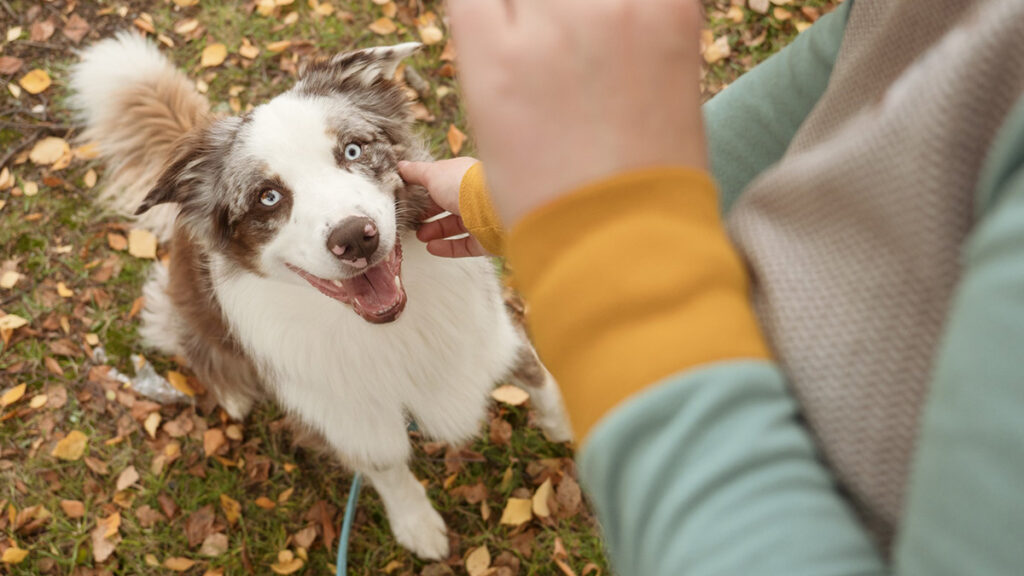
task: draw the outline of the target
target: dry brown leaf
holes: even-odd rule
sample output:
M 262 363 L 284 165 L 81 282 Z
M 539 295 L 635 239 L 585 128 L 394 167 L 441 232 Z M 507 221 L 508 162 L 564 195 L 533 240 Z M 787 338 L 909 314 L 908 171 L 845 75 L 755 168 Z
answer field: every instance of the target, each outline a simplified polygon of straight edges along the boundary
M 81 501 L 75 500 L 61 500 L 60 506 L 66 516 L 72 519 L 82 518 L 85 514 L 85 506 Z
M 490 568 L 491 562 L 491 555 L 486 545 L 470 550 L 465 559 L 465 568 L 469 576 L 482 576 Z
M 274 509 L 276 507 L 276 503 L 265 496 L 259 496 L 254 502 L 255 505 L 261 508 L 268 510 Z
M 770 0 L 748 0 L 748 7 L 753 11 L 760 14 L 767 14 L 770 7 Z
M 217 428 L 213 428 L 204 432 L 203 439 L 204 454 L 208 458 L 216 455 L 221 448 L 225 445 L 227 441 L 223 430 Z
M 715 40 L 705 48 L 703 55 L 705 61 L 709 64 L 714 64 L 730 56 L 731 54 L 731 49 L 729 44 L 728 37 L 723 35 Z
M 52 374 L 59 376 L 63 376 L 63 370 L 60 366 L 58 361 L 54 357 L 48 356 L 44 358 L 44 363 L 48 371 Z
M 128 239 L 128 248 L 129 254 L 138 258 L 155 259 L 157 254 L 157 239 L 155 235 L 147 230 L 143 229 L 130 229 Z
M 582 495 L 581 490 L 577 482 L 571 477 L 567 475 L 562 478 L 557 488 L 556 493 L 556 499 L 559 509 L 559 515 L 562 517 L 569 517 L 573 516 L 579 511 L 582 501 Z
M 278 503 L 283 504 L 287 502 L 290 498 L 294 492 L 294 488 L 289 488 L 279 493 L 277 500 Z
M 553 489 L 551 479 L 547 478 L 537 490 L 532 498 L 532 510 L 534 515 L 544 518 L 551 516 L 550 508 L 548 503 L 553 494 Z
M 491 394 L 492 398 L 497 401 L 503 403 L 513 406 L 519 406 L 525 403 L 529 398 L 529 393 L 513 385 L 503 385 L 493 390 Z
M 11 173 L 8 168 L 4 167 L 5 168 L 0 169 L 0 190 L 5 190 L 11 188 L 15 183 L 14 177 Z
M 734 5 L 729 8 L 725 16 L 733 22 L 738 24 L 744 22 L 745 16 L 743 9 L 739 6 Z
M 31 94 L 38 94 L 46 90 L 52 84 L 52 80 L 46 71 L 37 68 L 29 72 L 19 80 L 19 85 L 25 90 Z
M 453 155 L 457 156 L 461 150 L 466 139 L 466 135 L 453 124 L 451 124 L 447 133 L 447 141 L 450 149 Z
M 588 576 L 593 573 L 596 576 L 601 576 L 601 570 L 595 563 L 589 563 L 584 566 L 580 576 Z
M 289 40 L 285 40 L 268 43 L 265 48 L 270 52 L 274 53 L 278 53 L 282 52 L 286 50 L 291 46 L 292 42 Z
M 196 563 L 195 561 L 182 557 L 172 557 L 165 559 L 163 565 L 164 567 L 176 572 L 185 572 L 192 568 Z
M 63 34 L 75 44 L 81 43 L 81 41 L 90 30 L 90 26 L 88 22 L 77 14 L 73 14 L 63 29 Z
M 51 38 L 55 31 L 56 30 L 54 22 L 52 18 L 42 21 L 35 21 L 30 28 L 30 40 L 33 42 L 44 42 Z
M 21 278 L 21 274 L 13 270 L 8 270 L 0 274 L 0 289 L 10 289 L 14 287 Z
M 387 35 L 395 33 L 397 31 L 397 27 L 393 20 L 387 17 L 383 17 L 368 25 L 369 30 L 379 35 Z
M 572 568 L 566 563 L 563 560 L 555 558 L 554 561 L 564 575 L 565 576 L 576 576 L 576 575 Z
M 247 59 L 254 59 L 260 54 L 260 49 L 252 44 L 251 43 L 248 38 L 243 38 L 242 43 L 238 51 L 239 55 Z
M 203 51 L 201 57 L 200 66 L 203 68 L 213 67 L 221 65 L 225 61 L 228 52 L 226 46 L 221 43 L 215 43 L 206 46 Z
M 137 482 L 140 478 L 139 474 L 133 465 L 124 469 L 116 481 L 116 491 L 123 491 Z
M 27 387 L 27 385 L 23 383 L 6 390 L 0 398 L 0 407 L 5 408 L 21 399 L 24 395 Z
M 221 507 L 229 524 L 233 525 L 237 522 L 241 515 L 241 506 L 239 502 L 224 494 L 220 494 Z
M 518 526 L 530 521 L 532 518 L 532 503 L 530 499 L 509 498 L 500 520 L 500 524 L 507 525 Z
M 107 235 L 108 245 L 111 249 L 118 251 L 125 251 L 128 247 L 128 240 L 123 235 L 115 233 L 110 233 Z
M 88 443 L 88 437 L 83 433 L 77 430 L 73 430 L 64 438 L 57 443 L 51 453 L 51 456 L 68 461 L 75 461 L 81 458 Z
M 93 546 L 93 557 L 95 562 L 101 563 L 107 560 L 114 552 L 121 539 L 121 537 L 118 532 L 121 522 L 121 518 L 119 513 L 116 512 L 107 518 L 101 518 L 97 520 L 97 524 L 90 534 Z
M 0 558 L 0 563 L 12 565 L 21 563 L 28 556 L 29 552 L 28 550 L 21 549 L 16 546 L 11 546 L 5 550 Z
M 186 35 L 196 30 L 199 25 L 199 21 L 194 18 L 186 18 L 174 24 L 174 32 L 180 35 Z
M 30 408 L 38 409 L 46 405 L 49 397 L 45 394 L 38 394 L 31 399 L 29 403 Z
M 186 8 L 198 5 L 200 0 L 173 0 L 174 4 L 180 7 Z
M 491 443 L 497 446 L 504 446 L 509 444 L 512 436 L 512 426 L 505 420 L 499 417 L 495 417 L 489 424 L 489 438 Z
M 2 56 L 0 59 L 0 74 L 9 75 L 14 74 L 20 70 L 24 62 L 21 58 L 10 56 Z
M 792 13 L 786 9 L 777 7 L 773 9 L 773 15 L 776 19 L 780 21 L 784 21 L 788 20 L 792 17 Z

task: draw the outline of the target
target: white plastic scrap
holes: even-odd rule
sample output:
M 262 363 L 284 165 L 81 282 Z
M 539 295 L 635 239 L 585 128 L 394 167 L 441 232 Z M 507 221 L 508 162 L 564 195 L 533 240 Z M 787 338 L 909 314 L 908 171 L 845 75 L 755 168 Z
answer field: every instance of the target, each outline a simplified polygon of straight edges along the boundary
M 187 403 L 193 400 L 173 387 L 164 377 L 160 376 L 142 355 L 135 354 L 130 356 L 135 372 L 135 378 L 130 378 L 112 366 L 106 376 L 115 380 L 133 389 L 143 396 L 162 404 Z M 107 364 L 108 358 L 103 347 L 95 347 L 92 359 L 95 364 Z

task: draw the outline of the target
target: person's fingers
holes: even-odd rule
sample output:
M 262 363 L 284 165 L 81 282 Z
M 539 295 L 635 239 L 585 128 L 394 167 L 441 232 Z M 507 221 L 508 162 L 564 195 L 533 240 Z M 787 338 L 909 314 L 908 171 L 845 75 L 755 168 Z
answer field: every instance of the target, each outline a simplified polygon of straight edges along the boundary
M 424 223 L 417 231 L 417 238 L 425 242 L 438 239 L 442 239 L 467 233 L 467 231 L 461 219 L 458 216 L 452 215 L 435 221 Z
M 400 175 L 406 183 L 428 187 L 429 168 L 431 167 L 432 163 L 424 162 L 400 161 L 397 166 Z
M 434 240 L 427 243 L 427 249 L 429 253 L 440 257 L 457 258 L 483 256 L 488 254 L 479 243 L 471 235 L 453 240 Z
M 448 211 L 443 208 L 436 203 L 433 199 L 428 197 L 428 204 L 423 214 L 423 220 L 427 220 L 434 217 L 439 215 Z

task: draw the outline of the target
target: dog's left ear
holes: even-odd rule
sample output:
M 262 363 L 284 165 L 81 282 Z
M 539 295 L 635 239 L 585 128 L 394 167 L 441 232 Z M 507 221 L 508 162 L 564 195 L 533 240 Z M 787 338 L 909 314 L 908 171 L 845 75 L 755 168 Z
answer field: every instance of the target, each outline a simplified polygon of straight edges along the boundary
M 400 62 L 422 48 L 422 43 L 410 42 L 395 45 L 371 48 L 338 54 L 327 60 L 309 64 L 299 73 L 299 86 L 305 84 L 307 89 L 323 88 L 327 84 L 332 84 L 336 89 L 351 83 L 363 86 L 369 85 L 380 79 L 391 80 Z

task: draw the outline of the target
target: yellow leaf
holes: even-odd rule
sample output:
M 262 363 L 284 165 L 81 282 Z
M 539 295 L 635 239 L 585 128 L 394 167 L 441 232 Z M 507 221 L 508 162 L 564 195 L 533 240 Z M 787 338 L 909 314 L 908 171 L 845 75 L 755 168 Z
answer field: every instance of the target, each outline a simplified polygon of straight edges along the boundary
M 548 505 L 548 501 L 553 492 L 551 480 L 549 477 L 537 490 L 532 498 L 532 511 L 534 515 L 544 518 L 549 517 L 551 513 Z
M 26 197 L 31 197 L 37 195 L 39 190 L 37 183 L 33 181 L 26 181 L 24 184 L 23 191 Z
M 46 90 L 52 83 L 51 79 L 47 72 L 41 69 L 34 69 L 23 76 L 19 81 L 21 87 L 31 94 L 38 94 Z
M 525 403 L 530 398 L 529 393 L 515 386 L 509 385 L 503 385 L 493 390 L 491 395 L 494 400 L 513 406 L 519 406 Z
M 195 397 L 195 392 L 189 385 L 186 376 L 176 371 L 168 371 L 167 376 L 168 381 L 175 389 L 190 397 Z
M 280 493 L 278 497 L 277 502 L 282 504 L 287 502 L 290 498 L 294 492 L 294 488 L 288 488 Z
M 180 7 L 189 7 L 194 6 L 199 4 L 199 0 L 173 0 L 174 4 Z
M 0 169 L 0 190 L 5 190 L 11 188 L 15 184 L 15 180 L 8 168 L 4 167 L 5 168 Z
M 224 494 L 220 495 L 221 506 L 226 518 L 231 525 L 233 525 L 237 522 L 241 515 L 241 507 L 239 502 Z
M 12 314 L 7 314 L 7 315 L 0 317 L 0 330 L 14 330 L 28 324 L 27 320 L 19 316 Z
M 518 526 L 524 524 L 532 519 L 532 503 L 530 499 L 509 498 L 500 520 L 500 524 L 507 525 Z
M 461 150 L 466 139 L 466 135 L 453 124 L 451 124 L 447 134 L 447 141 L 452 152 L 452 154 L 457 156 Z
M 144 422 L 144 428 L 152 440 L 155 439 L 157 431 L 158 431 L 162 418 L 159 412 L 154 411 L 147 416 Z
M 164 567 L 177 572 L 184 572 L 193 567 L 196 563 L 195 561 L 181 557 L 172 557 L 166 559 L 163 564 Z
M 133 229 L 129 231 L 128 242 L 128 250 L 131 255 L 138 258 L 155 259 L 157 248 L 157 239 L 155 235 L 147 230 L 141 229 Z
M 35 165 L 52 165 L 66 155 L 70 153 L 70 146 L 64 139 L 57 137 L 47 137 L 37 142 L 30 151 L 29 158 Z
M 14 287 L 21 277 L 21 274 L 11 269 L 0 274 L 0 288 L 5 289 L 9 289 Z
M 88 442 L 88 437 L 80 431 L 73 430 L 64 438 L 57 443 L 51 453 L 52 456 L 67 461 L 75 461 L 81 458 Z
M 422 43 L 429 46 L 440 43 L 443 40 L 444 34 L 438 26 L 432 24 L 430 25 L 418 28 Z
M 270 43 L 266 46 L 267 50 L 273 53 L 278 53 L 282 52 L 287 49 L 291 46 L 292 42 L 288 40 L 279 41 Z
M 392 560 L 381 570 L 386 574 L 390 574 L 396 570 L 401 568 L 405 565 L 403 563 L 397 560 Z
M 275 573 L 285 575 L 295 573 L 303 567 L 304 563 L 301 558 L 296 558 L 289 550 L 283 550 L 278 555 L 278 562 L 271 565 L 271 570 Z
M 74 291 L 68 288 L 62 281 L 57 284 L 57 291 L 58 295 L 62 298 L 69 298 L 74 295 Z
M 249 59 L 254 59 L 258 56 L 260 52 L 259 48 L 251 44 L 248 38 L 243 38 L 241 46 L 238 51 L 240 55 L 244 58 Z
M 18 401 L 24 396 L 27 386 L 23 383 L 12 388 L 4 392 L 4 393 L 0 398 L 0 407 L 6 407 Z
M 38 409 L 46 405 L 49 397 L 45 394 L 39 394 L 30 399 L 29 406 L 33 409 Z
M 710 45 L 706 46 L 703 55 L 705 61 L 709 64 L 713 64 L 731 56 L 731 50 L 727 36 L 721 36 L 713 41 Z
M 225 45 L 221 43 L 216 43 L 206 46 L 202 53 L 200 65 L 203 68 L 219 66 L 224 62 L 227 56 L 227 49 Z
M 177 22 L 174 26 L 174 32 L 180 35 L 185 35 L 197 29 L 199 25 L 199 21 L 194 18 L 188 18 Z
M 83 182 L 87 188 L 93 188 L 97 182 L 97 175 L 94 169 L 89 169 L 83 178 Z
M 5 564 L 20 564 L 29 554 L 28 550 L 21 549 L 16 546 L 13 546 L 5 550 L 0 560 Z
M 259 507 L 268 510 L 270 510 L 276 507 L 276 505 L 273 501 L 268 498 L 264 496 L 261 496 L 256 499 L 254 503 Z
M 386 17 L 382 17 L 368 26 L 369 30 L 379 35 L 385 35 L 392 34 L 397 31 L 397 27 L 393 20 Z
M 114 512 L 112 515 L 106 518 L 101 518 L 97 520 L 97 525 L 104 528 L 103 535 L 102 533 L 103 538 L 109 539 L 118 533 L 121 522 L 121 517 L 119 512 Z
M 486 573 L 490 566 L 491 562 L 491 556 L 486 545 L 474 549 L 469 552 L 465 559 L 465 568 L 469 576 L 481 576 Z

